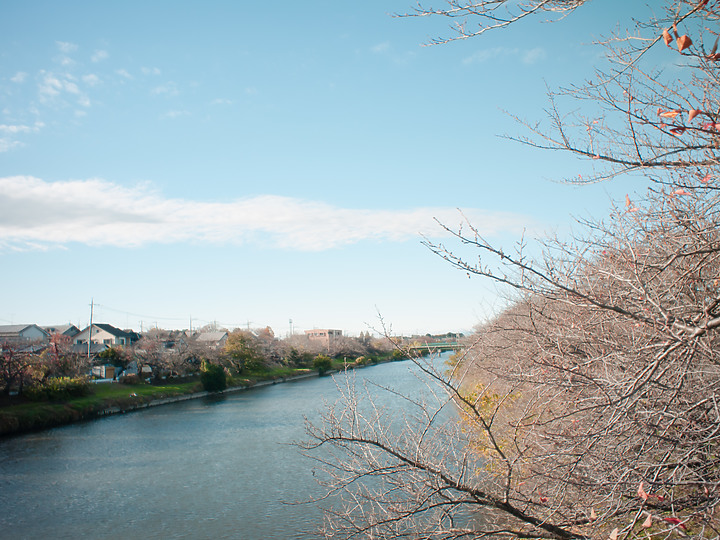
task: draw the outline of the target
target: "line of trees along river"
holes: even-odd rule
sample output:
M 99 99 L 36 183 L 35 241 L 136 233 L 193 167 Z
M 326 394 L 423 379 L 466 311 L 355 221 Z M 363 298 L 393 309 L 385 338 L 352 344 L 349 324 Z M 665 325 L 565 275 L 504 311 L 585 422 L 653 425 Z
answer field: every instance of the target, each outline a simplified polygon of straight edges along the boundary
M 291 443 L 304 438 L 304 418 L 317 419 L 325 402 L 335 401 L 338 392 L 334 380 L 328 377 L 274 385 L 220 397 L 200 399 L 7 439 L 0 442 L 0 530 L 9 538 L 100 538 L 104 539 L 231 538 L 317 538 L 316 530 L 322 520 L 321 510 L 314 504 L 290 504 L 322 494 L 314 478 L 316 462 L 302 455 Z M 354 371 L 358 384 L 367 381 L 387 385 L 408 394 L 420 389 L 412 362 L 396 362 Z M 398 397 L 378 390 L 377 402 L 390 408 L 400 406 Z

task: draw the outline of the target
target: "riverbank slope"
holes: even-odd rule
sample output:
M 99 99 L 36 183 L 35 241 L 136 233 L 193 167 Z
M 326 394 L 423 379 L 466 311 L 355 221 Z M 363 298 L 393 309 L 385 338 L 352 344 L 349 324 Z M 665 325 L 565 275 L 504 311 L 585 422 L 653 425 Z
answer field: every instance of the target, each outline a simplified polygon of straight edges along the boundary
M 159 386 L 146 384 L 132 385 L 115 382 L 105 382 L 94 385 L 93 395 L 61 402 L 19 402 L 0 407 L 0 437 L 8 436 L 47 429 L 76 422 L 91 420 L 109 415 L 122 414 L 152 407 L 193 399 L 202 398 L 212 394 L 203 390 L 199 381 Z M 232 393 L 284 382 L 318 376 L 317 372 L 308 370 L 295 375 L 272 377 L 262 380 L 243 380 L 242 384 L 232 386 L 213 395 Z

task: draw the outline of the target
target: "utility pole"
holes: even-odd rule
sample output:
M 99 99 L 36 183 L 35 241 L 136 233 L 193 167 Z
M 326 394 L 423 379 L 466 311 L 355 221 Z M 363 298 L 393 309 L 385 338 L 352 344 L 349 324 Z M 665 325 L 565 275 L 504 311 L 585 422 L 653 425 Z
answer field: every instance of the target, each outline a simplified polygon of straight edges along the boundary
M 91 298 L 91 304 L 89 332 L 88 343 L 88 349 L 87 353 L 88 359 L 89 361 L 91 357 L 92 330 L 93 330 L 93 318 L 94 302 L 94 298 Z

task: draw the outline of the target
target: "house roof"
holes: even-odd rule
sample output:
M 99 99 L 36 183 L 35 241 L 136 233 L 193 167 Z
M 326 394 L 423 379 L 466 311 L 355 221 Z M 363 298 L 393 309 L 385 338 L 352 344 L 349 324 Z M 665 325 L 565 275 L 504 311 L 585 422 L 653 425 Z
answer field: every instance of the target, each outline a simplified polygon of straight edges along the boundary
M 46 333 L 48 333 L 38 326 L 34 324 L 20 324 L 18 325 L 0 325 L 0 337 L 17 337 L 25 330 L 29 328 L 34 327 Z
M 128 339 L 132 341 L 136 341 L 140 338 L 139 334 L 131 330 L 122 330 L 115 327 L 109 324 L 103 323 L 93 323 L 93 327 L 97 328 L 109 333 L 115 337 L 123 337 Z M 88 329 L 86 328 L 83 332 Z
M 70 331 L 72 331 L 71 334 L 76 334 L 80 332 L 80 331 L 75 325 L 71 324 L 62 324 L 64 325 L 45 326 L 41 327 L 50 334 L 65 334 Z
M 24 324 L 18 325 L 0 325 L 0 333 L 19 333 L 23 330 L 32 325 Z
M 105 331 L 117 337 L 126 337 L 130 334 L 128 332 L 121 330 L 109 324 L 103 323 L 93 323 L 93 326 L 100 329 Z
M 197 337 L 197 341 L 217 342 L 227 336 L 227 332 L 221 331 L 215 332 L 208 332 L 202 333 Z

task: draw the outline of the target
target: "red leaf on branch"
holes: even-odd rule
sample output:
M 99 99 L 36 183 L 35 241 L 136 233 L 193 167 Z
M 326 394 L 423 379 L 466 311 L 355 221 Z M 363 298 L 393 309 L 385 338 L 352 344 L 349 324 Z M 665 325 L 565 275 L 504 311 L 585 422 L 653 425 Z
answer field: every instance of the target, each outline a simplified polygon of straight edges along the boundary
M 676 40 L 679 52 L 682 52 L 688 48 L 692 45 L 692 40 L 687 35 L 679 36 Z
M 675 128 L 669 130 L 669 131 L 674 134 L 677 135 L 681 135 L 685 132 L 686 128 L 684 127 L 677 127 Z
M 700 181 L 701 183 L 705 183 L 706 184 L 710 182 L 713 177 L 714 176 L 709 173 L 707 173 Z
M 675 190 L 671 193 L 674 195 L 678 195 L 683 196 L 691 195 L 691 193 L 682 188 L 680 188 Z
M 658 114 L 659 116 L 665 118 L 673 118 L 673 119 L 679 115 L 681 111 L 679 110 L 670 110 L 672 111 L 668 111 L 660 112 Z
M 651 527 L 652 523 L 652 517 L 649 513 L 646 519 L 643 523 L 642 526 L 643 528 L 647 528 Z
M 690 109 L 688 113 L 688 120 L 691 121 L 698 115 L 702 112 L 702 111 L 695 109 Z
M 645 501 L 647 501 L 649 496 L 647 492 L 644 489 L 644 484 L 645 483 L 641 482 L 638 488 L 638 496 Z

